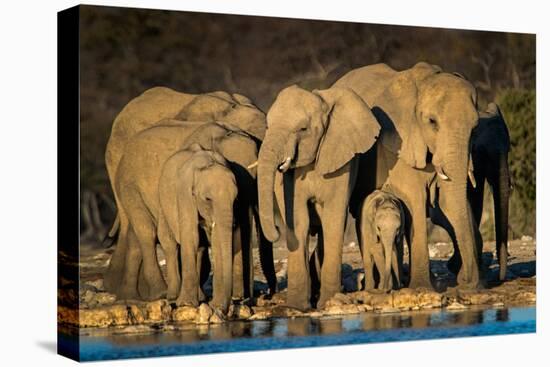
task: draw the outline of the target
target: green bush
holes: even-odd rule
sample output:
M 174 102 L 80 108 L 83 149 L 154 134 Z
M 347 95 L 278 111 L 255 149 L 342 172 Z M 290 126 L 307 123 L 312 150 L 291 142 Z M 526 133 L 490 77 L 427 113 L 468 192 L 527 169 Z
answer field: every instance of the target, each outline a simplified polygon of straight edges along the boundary
M 509 156 L 510 169 L 514 188 L 511 199 L 510 208 L 510 227 L 514 236 L 525 234 L 532 235 L 536 234 L 536 103 L 536 94 L 534 89 L 507 89 L 498 93 L 496 100 L 503 114 L 510 133 L 511 149 Z

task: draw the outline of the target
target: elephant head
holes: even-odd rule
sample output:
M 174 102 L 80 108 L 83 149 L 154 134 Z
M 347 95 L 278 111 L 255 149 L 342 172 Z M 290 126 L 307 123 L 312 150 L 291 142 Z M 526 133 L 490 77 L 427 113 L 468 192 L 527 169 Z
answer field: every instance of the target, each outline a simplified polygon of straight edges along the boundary
M 177 189 L 179 194 L 178 205 L 180 233 L 180 238 L 194 238 L 198 241 L 199 216 L 201 217 L 211 240 L 214 277 L 213 291 L 214 295 L 212 302 L 213 305 L 227 311 L 232 292 L 232 243 L 234 215 L 234 205 L 237 195 L 237 185 L 233 174 L 224 158 L 220 155 L 212 151 L 204 150 L 196 143 L 188 149 L 190 156 L 178 170 Z M 185 245 L 185 241 L 179 243 Z
M 377 98 L 378 106 L 373 106 L 373 112 L 383 122 L 393 124 L 401 140 L 400 147 L 393 150 L 399 150 L 399 157 L 411 166 L 420 169 L 425 168 L 430 159 L 440 178 L 445 181 L 467 182 L 461 179 L 467 177 L 469 165 L 469 146 L 470 136 L 478 120 L 476 105 L 477 96 L 474 86 L 458 74 L 443 73 L 439 67 L 422 62 L 409 69 L 398 73 Z
M 401 202 L 393 195 L 380 190 L 376 190 L 369 195 L 365 201 L 362 216 L 362 225 L 364 233 L 368 234 L 373 237 L 368 242 L 382 248 L 372 249 L 382 254 L 383 265 L 375 256 L 376 265 L 380 275 L 380 283 L 379 288 L 385 290 L 390 290 L 392 286 L 392 267 L 396 276 L 397 282 L 400 283 L 400 270 L 397 255 L 398 247 L 403 243 L 404 227 L 404 212 Z M 368 254 L 363 254 L 363 256 L 371 256 Z
M 213 92 L 195 97 L 191 102 L 182 109 L 176 117 L 176 119 L 186 121 L 209 121 L 227 125 L 231 129 L 237 128 L 245 132 L 260 141 L 264 138 L 266 127 L 266 123 L 265 114 L 246 97 L 238 94 L 231 95 L 225 92 Z
M 380 128 L 369 108 L 357 94 L 346 88 L 335 88 L 310 92 L 295 86 L 291 86 L 281 91 L 267 114 L 267 129 L 265 138 L 260 149 L 258 163 L 258 184 L 260 215 L 261 224 L 267 239 L 273 242 L 278 239 L 279 233 L 274 223 L 273 201 L 274 187 L 274 176 L 277 171 L 284 172 L 290 168 L 303 167 L 312 164 L 317 173 L 323 176 L 332 174 L 349 162 L 356 154 L 365 152 L 374 144 Z

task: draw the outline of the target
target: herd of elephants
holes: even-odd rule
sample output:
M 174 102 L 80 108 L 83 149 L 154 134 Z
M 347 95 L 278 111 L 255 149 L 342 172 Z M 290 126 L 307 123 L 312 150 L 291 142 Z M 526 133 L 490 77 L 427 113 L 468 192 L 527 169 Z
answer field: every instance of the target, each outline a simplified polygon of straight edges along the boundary
M 218 91 L 204 94 L 186 94 L 163 87 L 151 88 L 129 102 L 114 120 L 105 159 L 118 211 L 108 238 L 117 244 L 104 277 L 104 288 L 124 300 L 150 300 L 166 298 L 180 305 L 198 306 L 203 301 L 225 313 L 232 301 L 252 299 L 254 279 L 252 242 L 258 242 L 260 263 L 271 295 L 278 291 L 272 245 L 284 234 L 288 249 L 286 306 L 299 309 L 322 308 L 331 297 L 341 291 L 341 271 L 346 218 L 353 215 L 365 270 L 363 289 L 383 292 L 404 287 L 432 289 L 428 245 L 427 219 L 446 229 L 456 249 L 447 266 L 456 276 L 457 287 L 472 289 L 486 287 L 489 273 L 481 260 L 483 241 L 479 230 L 485 182 L 491 186 L 494 202 L 497 255 L 500 281 L 506 278 L 508 205 L 511 187 L 508 163 L 510 143 L 505 121 L 497 105 L 493 103 L 479 111 L 475 86 L 459 73 L 446 72 L 437 66 L 421 61 L 409 69 L 397 71 L 382 63 L 351 70 L 327 89 L 309 91 L 294 85 L 281 90 L 266 115 L 246 96 Z M 157 256 L 158 243 L 166 256 L 166 277 L 161 270 Z M 202 288 L 212 271 L 212 299 Z M 404 243 L 409 246 L 408 272 L 403 271 Z M 308 243 L 310 236 L 317 236 L 317 244 L 311 255 Z

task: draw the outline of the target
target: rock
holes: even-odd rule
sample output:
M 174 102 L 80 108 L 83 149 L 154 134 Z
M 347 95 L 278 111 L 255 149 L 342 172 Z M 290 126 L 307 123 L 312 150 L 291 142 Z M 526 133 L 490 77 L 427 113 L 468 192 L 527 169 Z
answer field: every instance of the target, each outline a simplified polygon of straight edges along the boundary
M 442 307 L 443 303 L 443 295 L 433 291 L 421 291 L 417 294 L 418 306 L 421 308 L 427 309 L 430 308 L 438 308 Z
M 208 324 L 209 320 L 213 313 L 212 309 L 210 308 L 208 304 L 204 303 L 203 303 L 198 307 L 198 312 L 195 319 L 195 323 L 200 324 Z
M 493 303 L 492 306 L 494 308 L 502 308 L 506 305 L 502 302 L 495 302 L 497 303 Z
M 468 305 L 482 305 L 491 304 L 498 301 L 497 295 L 488 292 L 484 292 L 465 290 L 459 290 L 458 294 L 458 298 L 461 303 Z
M 147 321 L 154 322 L 164 321 L 170 318 L 171 311 L 171 307 L 166 300 L 159 300 L 151 302 L 146 304 Z
M 95 296 L 95 292 L 89 289 L 88 289 L 80 293 L 80 301 L 81 303 L 85 303 L 87 305 L 91 305 L 94 300 Z
M 111 315 L 107 309 L 94 309 L 92 310 L 89 309 L 85 310 L 80 310 L 79 315 L 79 327 L 106 327 L 111 325 L 112 319 Z
M 375 310 L 387 308 L 393 308 L 393 304 L 392 295 L 390 294 L 386 294 L 382 293 L 380 294 L 371 294 L 369 298 L 368 297 L 368 302 L 363 302 L 366 304 L 370 304 Z
M 95 294 L 94 300 L 100 305 L 109 305 L 113 304 L 116 300 L 116 296 L 113 294 L 105 292 L 100 292 Z
M 236 305 L 232 304 L 229 309 L 228 313 L 228 317 L 230 318 L 237 319 L 247 319 L 251 317 L 252 315 L 252 310 L 246 305 Z
M 376 310 L 374 311 L 377 313 L 399 313 L 400 311 L 399 309 L 391 307 L 384 307 L 384 308 Z
M 454 302 L 446 306 L 446 310 L 452 310 L 450 311 L 459 310 L 463 310 L 467 308 L 466 306 L 462 304 L 457 302 Z
M 327 315 L 331 316 L 336 315 L 341 315 L 356 314 L 360 312 L 360 311 L 357 305 L 351 304 L 344 304 L 340 305 L 334 305 L 326 307 L 322 310 L 323 315 Z
M 213 324 L 217 324 L 224 323 L 226 320 L 223 314 L 219 309 L 215 309 L 210 317 L 209 322 Z
M 285 306 L 280 305 L 276 305 L 276 306 L 272 308 L 272 316 L 275 317 L 301 317 L 307 315 L 300 311 L 300 310 Z
M 510 301 L 516 303 L 536 303 L 536 293 L 531 291 L 526 291 L 520 290 L 520 291 L 513 293 L 510 297 Z
M 190 306 L 181 306 L 172 311 L 172 320 L 179 322 L 188 321 L 194 321 L 196 318 L 198 314 L 197 308 Z
M 357 305 L 359 312 L 370 312 L 374 310 L 374 309 L 371 305 L 365 304 L 361 304 Z
M 413 289 L 405 288 L 400 290 L 392 292 L 393 307 L 397 308 L 401 310 L 409 310 L 413 308 L 418 305 L 418 298 L 416 293 Z
M 319 318 L 323 316 L 323 313 L 319 311 L 313 311 L 309 313 L 308 312 L 308 316 L 312 318 Z
M 97 289 L 98 290 L 104 290 L 103 279 L 95 279 L 97 280 L 89 281 L 85 282 L 85 284 L 93 287 Z
M 270 318 L 272 315 L 272 311 L 270 308 L 266 307 L 252 307 L 253 315 L 248 319 L 251 320 L 264 320 Z
M 132 324 L 141 324 L 145 322 L 146 321 L 144 313 L 141 308 L 140 308 L 136 305 L 131 305 L 130 307 L 129 314 L 129 318 Z
M 352 304 L 353 303 L 353 299 L 349 296 L 345 294 L 341 293 L 336 293 L 333 297 L 326 302 L 325 307 L 337 306 L 344 305 Z
M 123 305 L 115 305 L 110 307 L 109 312 L 111 316 L 112 320 L 111 326 L 112 325 L 127 325 L 131 323 L 130 321 L 129 314 L 127 306 Z

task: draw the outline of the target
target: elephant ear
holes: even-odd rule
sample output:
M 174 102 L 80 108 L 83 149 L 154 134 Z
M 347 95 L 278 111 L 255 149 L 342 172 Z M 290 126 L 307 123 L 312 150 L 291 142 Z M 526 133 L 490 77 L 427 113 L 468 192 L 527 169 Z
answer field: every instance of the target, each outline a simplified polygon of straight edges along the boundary
M 225 114 L 235 103 L 232 99 L 230 95 L 224 92 L 214 92 L 209 94 L 198 95 L 180 111 L 176 117 L 176 119 L 184 121 L 202 121 L 206 122 L 210 121 L 214 121 Z
M 380 106 L 374 106 L 373 111 L 382 125 L 393 125 L 401 139 L 401 144 L 398 153 L 399 157 L 412 167 L 421 169 L 425 168 L 428 149 L 427 145 L 422 134 L 421 128 L 416 116 L 416 108 L 418 97 L 418 92 L 414 76 L 417 74 L 423 75 L 418 72 L 410 74 L 406 71 L 398 74 L 386 89 L 381 94 L 378 99 Z
M 333 173 L 348 162 L 357 154 L 366 152 L 373 146 L 380 131 L 380 126 L 366 103 L 351 89 L 334 87 L 323 91 L 315 91 L 327 105 L 328 114 L 325 133 L 319 147 L 316 163 L 316 169 L 323 175 Z

